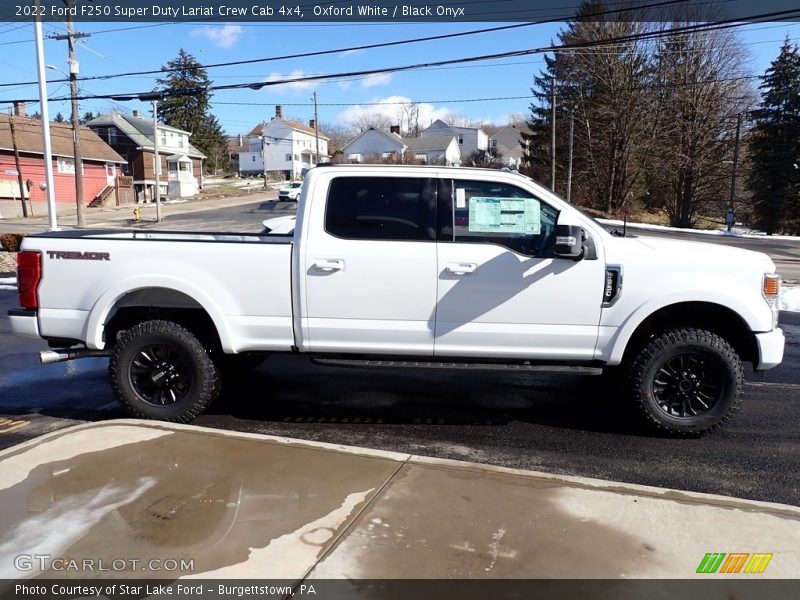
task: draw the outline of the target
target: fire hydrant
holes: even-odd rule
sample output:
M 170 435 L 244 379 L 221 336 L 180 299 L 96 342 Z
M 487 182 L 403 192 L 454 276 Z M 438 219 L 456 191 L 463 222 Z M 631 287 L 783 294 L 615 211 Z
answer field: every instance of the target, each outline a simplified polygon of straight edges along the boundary
M 137 205 L 133 210 L 134 221 L 140 221 L 141 218 L 140 209 Z

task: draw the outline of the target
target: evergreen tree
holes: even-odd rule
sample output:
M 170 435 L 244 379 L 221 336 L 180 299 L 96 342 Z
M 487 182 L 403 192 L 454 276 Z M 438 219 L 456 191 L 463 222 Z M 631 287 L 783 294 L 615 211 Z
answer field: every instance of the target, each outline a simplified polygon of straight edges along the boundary
M 549 185 L 551 164 L 552 90 L 556 88 L 556 191 L 563 192 L 566 187 L 566 168 L 568 156 L 568 131 L 571 115 L 575 117 L 573 155 L 573 198 L 579 203 L 596 206 L 608 212 L 620 211 L 624 208 L 639 181 L 652 140 L 652 125 L 641 117 L 651 111 L 649 88 L 651 73 L 646 42 L 632 40 L 623 44 L 612 44 L 596 49 L 581 49 L 581 45 L 644 33 L 654 26 L 650 23 L 636 20 L 632 14 L 612 23 L 600 15 L 609 8 L 602 0 L 593 0 L 583 4 L 575 17 L 558 36 L 560 44 L 577 48 L 558 51 L 554 57 L 547 57 L 544 72 L 535 77 L 532 92 L 536 99 L 531 105 L 530 134 L 523 134 L 524 159 L 532 176 Z
M 170 61 L 162 68 L 169 71 L 166 77 L 157 80 L 159 89 L 165 92 L 165 98 L 159 104 L 159 120 L 167 125 L 191 132 L 190 142 L 208 157 L 206 166 L 214 171 L 228 166 L 227 140 L 217 119 L 209 113 L 209 104 L 213 94 L 209 89 L 212 83 L 205 68 L 189 53 L 180 48 L 178 57 Z
M 800 52 L 797 45 L 791 44 L 787 38 L 778 57 L 771 64 L 761 81 L 762 99 L 759 109 L 753 112 L 755 125 L 751 138 L 752 169 L 749 184 L 753 192 L 755 224 L 770 234 L 783 231 L 800 234 L 800 171 L 797 167 L 800 162 Z
M 54 122 L 59 123 L 64 123 L 67 121 L 64 117 L 61 112 L 58 112 L 54 118 Z

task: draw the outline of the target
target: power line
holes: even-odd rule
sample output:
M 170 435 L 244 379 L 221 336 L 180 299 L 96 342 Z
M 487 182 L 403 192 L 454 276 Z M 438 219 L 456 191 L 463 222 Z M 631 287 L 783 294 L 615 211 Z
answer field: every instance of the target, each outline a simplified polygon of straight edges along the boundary
M 328 80 L 341 78 L 408 71 L 426 67 L 432 67 L 538 54 L 576 49 L 599 47 L 625 42 L 663 38 L 685 33 L 703 31 L 713 31 L 742 26 L 742 21 L 732 19 L 708 24 L 695 24 L 666 30 L 638 33 L 606 39 L 520 50 L 423 63 L 357 71 L 299 77 L 281 80 L 229 84 L 173 91 L 169 90 L 79 96 L 78 100 L 107 99 L 119 101 L 140 100 L 148 100 L 152 98 L 190 96 L 211 91 L 246 89 L 258 90 L 268 87 L 286 84 Z M 750 16 L 751 19 L 762 19 L 780 16 L 787 18 L 800 14 L 800 8 Z M 15 100 L 0 100 L 0 103 L 13 103 Z M 35 100 L 23 100 L 27 102 L 35 102 Z
M 316 51 L 211 64 L 198 66 L 198 68 L 207 69 L 235 66 L 301 58 L 308 58 L 341 53 L 399 46 L 468 36 L 523 28 L 560 21 L 558 19 L 547 19 L 528 23 L 520 23 L 473 30 L 400 40 Z M 84 77 L 81 81 L 96 80 L 104 80 L 122 77 L 162 74 L 184 70 L 182 66 L 155 70 L 137 71 L 122 73 Z M 629 7 L 627 8 L 606 10 L 584 15 L 586 17 L 605 16 L 633 10 Z M 653 4 L 646 5 L 639 8 L 650 8 L 667 6 L 685 2 L 685 0 L 664 0 Z M 36 85 L 37 81 L 0 84 L 0 88 L 14 85 Z M 49 82 L 56 83 L 69 80 L 55 79 Z

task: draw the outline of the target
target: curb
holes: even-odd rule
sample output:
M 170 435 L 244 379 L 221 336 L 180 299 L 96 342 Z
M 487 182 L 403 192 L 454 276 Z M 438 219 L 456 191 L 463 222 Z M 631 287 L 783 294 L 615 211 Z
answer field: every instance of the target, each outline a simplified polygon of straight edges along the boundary
M 442 468 L 475 471 L 488 475 L 508 475 L 561 483 L 589 490 L 636 496 L 642 496 L 682 503 L 711 505 L 715 507 L 750 512 L 762 512 L 785 518 L 800 519 L 800 507 L 783 504 L 751 500 L 712 494 L 663 488 L 577 476 L 561 475 L 536 471 L 508 468 L 491 465 L 431 457 L 360 447 L 261 434 L 212 429 L 193 425 L 131 419 L 119 419 L 93 423 L 84 423 L 46 434 L 0 451 L 0 460 L 21 453 L 28 449 L 83 430 L 117 426 L 137 427 L 172 432 L 190 432 L 201 435 L 257 441 L 268 443 L 299 446 L 327 452 L 340 452 L 361 456 Z

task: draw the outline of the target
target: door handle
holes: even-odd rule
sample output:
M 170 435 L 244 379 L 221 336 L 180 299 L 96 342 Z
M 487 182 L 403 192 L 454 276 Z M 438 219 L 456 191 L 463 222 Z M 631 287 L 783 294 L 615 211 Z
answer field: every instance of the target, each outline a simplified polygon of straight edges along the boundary
M 446 265 L 445 270 L 449 273 L 456 275 L 467 275 L 473 273 L 477 268 L 477 263 L 450 263 Z
M 313 265 L 315 269 L 320 271 L 327 272 L 332 272 L 344 270 L 344 261 L 341 259 L 318 259 L 314 261 Z

